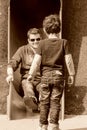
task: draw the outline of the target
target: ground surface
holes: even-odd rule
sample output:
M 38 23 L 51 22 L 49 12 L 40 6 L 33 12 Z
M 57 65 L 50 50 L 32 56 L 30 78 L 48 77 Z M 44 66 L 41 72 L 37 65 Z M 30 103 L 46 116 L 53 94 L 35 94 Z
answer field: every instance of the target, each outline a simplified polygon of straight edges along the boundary
M 0 115 L 0 130 L 39 130 L 39 114 L 38 116 L 34 116 L 28 119 L 14 120 L 8 120 L 8 119 L 7 115 Z M 60 129 L 63 130 L 87 130 L 87 116 L 74 116 L 76 117 L 68 118 L 63 121 L 60 120 Z

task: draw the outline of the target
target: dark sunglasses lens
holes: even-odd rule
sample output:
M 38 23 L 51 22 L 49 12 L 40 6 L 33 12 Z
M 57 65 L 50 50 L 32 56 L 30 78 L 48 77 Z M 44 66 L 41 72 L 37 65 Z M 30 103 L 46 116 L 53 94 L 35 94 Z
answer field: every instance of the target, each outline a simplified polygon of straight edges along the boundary
M 35 39 L 38 41 L 40 41 L 40 38 Z
M 30 41 L 34 42 L 36 40 L 34 39 L 30 39 Z
M 40 38 L 35 39 L 30 39 L 31 42 L 34 42 L 36 40 L 36 41 L 40 41 Z

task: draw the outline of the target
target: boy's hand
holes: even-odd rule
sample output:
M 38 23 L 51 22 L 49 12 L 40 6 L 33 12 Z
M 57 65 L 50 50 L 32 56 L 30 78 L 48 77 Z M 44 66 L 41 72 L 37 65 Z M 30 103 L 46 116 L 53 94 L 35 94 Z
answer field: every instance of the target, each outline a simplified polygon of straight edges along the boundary
M 70 76 L 68 78 L 68 85 L 71 86 L 74 84 L 74 75 Z
M 12 75 L 8 75 L 6 79 L 6 80 L 9 85 L 11 81 L 14 81 L 14 76 Z
M 27 78 L 28 82 L 29 81 L 33 80 L 32 75 L 29 74 Z

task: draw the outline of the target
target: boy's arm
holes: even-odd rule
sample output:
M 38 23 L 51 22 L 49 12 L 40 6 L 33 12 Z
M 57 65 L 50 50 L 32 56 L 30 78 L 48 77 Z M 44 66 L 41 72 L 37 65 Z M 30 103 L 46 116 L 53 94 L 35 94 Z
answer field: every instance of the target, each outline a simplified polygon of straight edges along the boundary
M 35 54 L 32 64 L 29 71 L 29 75 L 27 79 L 30 80 L 31 80 L 35 77 L 37 69 L 38 69 L 39 66 L 40 68 L 41 60 L 41 55 L 37 54 Z
M 65 59 L 66 65 L 70 76 L 71 75 L 75 75 L 74 63 L 73 62 L 72 55 L 71 54 L 67 54 L 66 56 L 65 54 Z
M 69 84 L 73 84 L 74 80 L 75 71 L 74 67 L 73 58 L 72 60 L 72 55 L 71 54 L 67 54 L 66 56 L 65 54 L 65 60 L 68 71 L 69 75 L 69 79 L 68 80 Z

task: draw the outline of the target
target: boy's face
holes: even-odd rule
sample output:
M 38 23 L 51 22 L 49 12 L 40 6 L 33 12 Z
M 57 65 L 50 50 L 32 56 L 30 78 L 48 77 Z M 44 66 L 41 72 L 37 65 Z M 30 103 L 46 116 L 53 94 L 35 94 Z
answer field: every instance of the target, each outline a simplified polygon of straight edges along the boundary
M 39 42 L 41 39 L 40 34 L 30 34 L 29 39 L 28 37 L 28 42 L 30 46 L 31 46 L 35 49 L 38 48 Z

